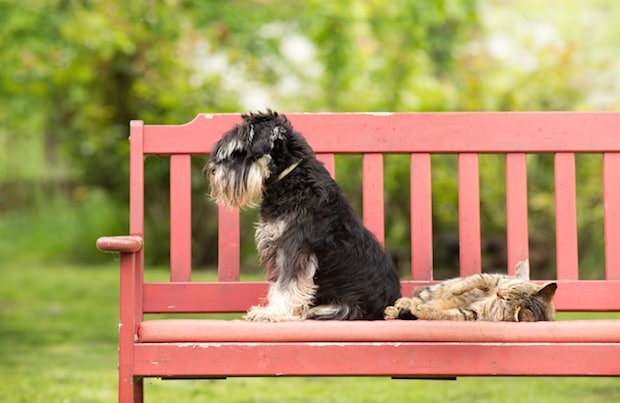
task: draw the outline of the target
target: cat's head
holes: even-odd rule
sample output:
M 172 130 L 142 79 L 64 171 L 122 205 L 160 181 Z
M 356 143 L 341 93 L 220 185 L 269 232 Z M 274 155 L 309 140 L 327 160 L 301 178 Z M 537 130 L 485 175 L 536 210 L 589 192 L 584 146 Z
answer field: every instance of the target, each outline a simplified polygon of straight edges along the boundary
M 557 289 L 557 283 L 552 282 L 542 285 L 529 282 L 524 282 L 521 284 L 498 290 L 497 297 L 503 299 L 505 303 L 505 308 L 503 320 L 508 321 L 523 322 L 546 321 L 553 321 L 555 318 L 555 307 L 553 303 L 553 298 Z

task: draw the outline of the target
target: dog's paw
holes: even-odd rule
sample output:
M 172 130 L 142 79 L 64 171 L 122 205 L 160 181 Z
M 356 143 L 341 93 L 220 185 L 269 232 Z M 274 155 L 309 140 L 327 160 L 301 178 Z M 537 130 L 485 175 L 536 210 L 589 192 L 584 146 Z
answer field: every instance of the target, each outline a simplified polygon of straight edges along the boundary
M 244 315 L 245 320 L 251 321 L 262 322 L 273 322 L 272 317 L 269 310 L 264 307 L 260 306 L 252 306 L 248 311 L 245 316 Z
M 244 317 L 246 321 L 265 322 L 273 322 L 296 321 L 304 319 L 298 316 L 297 316 L 274 311 L 268 307 L 258 306 L 253 306 L 248 311 Z

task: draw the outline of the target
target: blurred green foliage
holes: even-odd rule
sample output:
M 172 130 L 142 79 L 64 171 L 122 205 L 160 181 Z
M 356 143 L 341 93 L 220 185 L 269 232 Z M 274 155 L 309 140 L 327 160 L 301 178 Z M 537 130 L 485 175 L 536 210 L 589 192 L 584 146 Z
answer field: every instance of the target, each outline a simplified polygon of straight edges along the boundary
M 84 260 L 101 258 L 88 244 L 108 230 L 123 232 L 127 222 L 128 158 L 128 120 L 141 119 L 149 123 L 184 123 L 200 112 L 227 112 L 270 107 L 284 111 L 393 111 L 609 109 L 620 106 L 617 96 L 620 66 L 614 47 L 620 35 L 620 3 L 611 0 L 565 1 L 561 13 L 555 5 L 526 0 L 510 2 L 463 0 L 261 1 L 109 1 L 35 0 L 25 3 L 12 0 L 0 0 L 0 103 L 0 209 L 0 223 L 28 222 L 28 217 L 80 212 L 76 206 L 92 206 L 92 217 L 81 217 L 81 233 L 70 220 L 39 225 L 35 230 L 50 235 L 59 230 L 75 233 L 55 253 Z M 532 156 L 529 161 L 531 257 L 543 275 L 553 275 L 554 215 L 552 161 L 549 156 Z M 483 264 L 494 271 L 505 266 L 505 209 L 502 156 L 484 156 L 480 159 L 484 256 Z M 453 266 L 456 226 L 455 156 L 433 157 L 433 178 L 435 254 L 437 266 Z M 602 267 L 600 180 L 600 156 L 585 156 L 578 161 L 579 202 L 580 245 L 585 265 Z M 386 159 L 387 245 L 406 267 L 408 258 L 408 157 L 392 156 Z M 147 215 L 148 259 L 155 263 L 167 260 L 167 158 L 147 158 Z M 195 157 L 194 201 L 196 265 L 210 265 L 216 257 L 208 247 L 215 239 L 212 219 L 214 205 L 206 200 L 207 189 L 199 170 L 206 160 Z M 338 178 L 354 205 L 359 209 L 360 158 L 354 156 L 338 158 Z M 256 267 L 252 241 L 252 212 L 243 212 L 244 259 L 250 267 Z M 0 251 L 14 247 L 5 224 Z M 65 198 L 50 198 L 46 188 L 64 189 Z

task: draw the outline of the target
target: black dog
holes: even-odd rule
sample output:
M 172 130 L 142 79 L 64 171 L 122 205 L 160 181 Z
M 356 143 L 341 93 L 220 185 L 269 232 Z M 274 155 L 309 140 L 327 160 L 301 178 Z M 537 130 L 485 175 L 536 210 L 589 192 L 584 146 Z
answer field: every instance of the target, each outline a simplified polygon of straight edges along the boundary
M 232 128 L 216 144 L 206 167 L 211 185 L 211 196 L 216 201 L 230 207 L 252 206 L 261 195 L 259 219 L 255 236 L 260 259 L 269 267 L 269 288 L 266 306 L 254 306 L 248 311 L 246 319 L 257 321 L 282 321 L 312 319 L 333 319 L 342 320 L 383 319 L 383 310 L 400 297 L 400 283 L 395 267 L 374 236 L 364 227 L 336 184 L 300 133 L 295 131 L 285 116 L 269 110 L 265 113 L 253 113 L 242 115 L 243 123 Z

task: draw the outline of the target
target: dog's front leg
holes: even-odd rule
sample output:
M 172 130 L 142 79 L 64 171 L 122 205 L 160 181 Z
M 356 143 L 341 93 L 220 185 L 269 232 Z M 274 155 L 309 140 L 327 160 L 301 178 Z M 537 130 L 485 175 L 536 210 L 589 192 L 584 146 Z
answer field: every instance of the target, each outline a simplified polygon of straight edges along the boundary
M 298 266 L 297 275 L 293 277 L 287 275 L 291 270 L 282 270 L 280 276 L 274 281 L 270 282 L 267 298 L 267 305 L 263 306 L 252 306 L 245 316 L 246 320 L 267 322 L 296 321 L 306 319 L 309 309 L 313 305 L 316 289 L 313 278 L 317 268 L 317 263 L 315 255 L 310 255 L 303 259 L 297 259 Z

